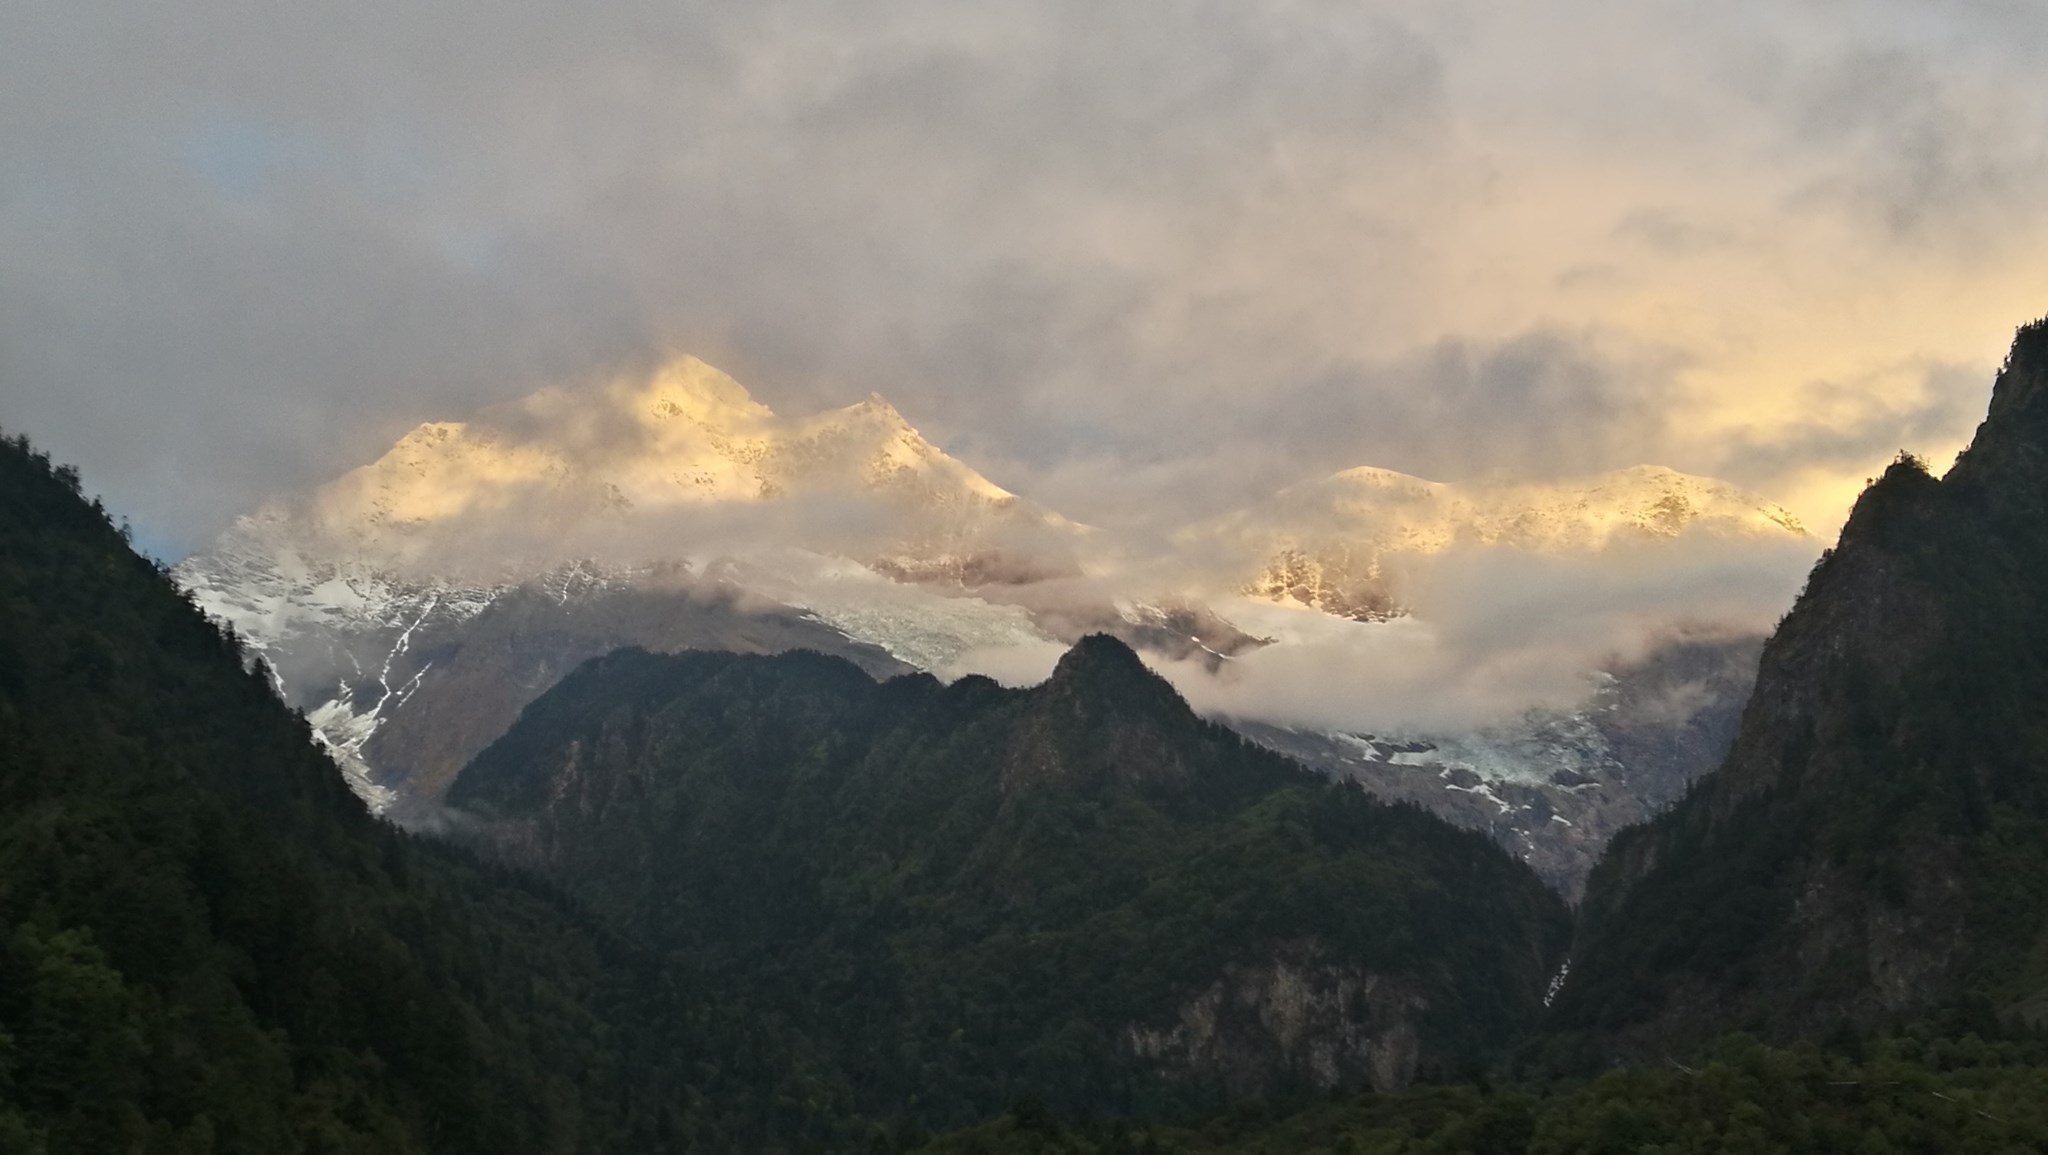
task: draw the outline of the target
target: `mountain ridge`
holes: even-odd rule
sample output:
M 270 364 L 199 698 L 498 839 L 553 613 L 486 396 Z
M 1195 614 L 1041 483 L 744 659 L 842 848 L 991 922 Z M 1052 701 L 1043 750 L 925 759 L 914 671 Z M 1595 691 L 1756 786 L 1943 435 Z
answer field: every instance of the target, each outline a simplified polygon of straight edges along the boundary
M 755 401 L 736 380 L 687 356 L 642 379 L 624 378 L 574 389 L 553 387 L 483 410 L 470 420 L 429 422 L 404 435 L 385 454 L 294 501 L 272 501 L 231 528 L 230 534 L 294 545 L 304 553 L 345 553 L 387 570 L 491 586 L 533 570 L 576 560 L 588 549 L 624 550 L 613 562 L 674 560 L 606 538 L 606 531 L 645 516 L 833 497 L 872 505 L 869 546 L 937 552 L 974 547 L 972 537 L 1012 523 L 1019 530 L 1066 531 L 1073 524 L 1032 506 L 929 443 L 879 394 L 840 409 L 787 420 Z M 911 529 L 929 540 L 892 541 L 889 517 L 923 516 Z M 518 550 L 547 549 L 529 560 Z
M 1024 1069 L 1047 1099 L 1070 1109 L 1128 1096 L 1125 1109 L 1194 1102 L 1218 1084 L 1240 1094 L 1289 1086 L 1400 1086 L 1421 1071 L 1456 1069 L 1535 1014 L 1562 938 L 1564 907 L 1529 870 L 1487 839 L 1328 781 L 1199 717 L 1120 640 L 1093 636 L 1075 647 L 1051 681 L 1019 690 L 971 676 L 946 686 L 923 674 L 877 683 L 847 662 L 799 652 L 774 656 L 620 651 L 586 664 L 541 697 L 461 774 L 447 796 L 462 828 L 494 854 L 542 873 L 614 922 L 668 949 L 713 940 L 736 985 L 770 973 L 790 985 L 771 1001 L 811 1024 L 828 1050 L 855 1044 L 880 1085 L 912 1088 L 931 1053 L 998 1086 Z M 856 991 L 835 986 L 849 956 L 876 978 Z M 978 1091 L 968 1118 L 1001 1102 Z
M 2039 961 L 2048 939 L 2048 855 L 2048 745 L 2032 705 L 2048 688 L 2048 526 L 2042 515 L 2048 463 L 2048 322 L 2020 329 L 1976 438 L 1943 480 L 1904 454 L 1861 495 L 1837 546 L 1816 565 L 1805 590 L 1765 649 L 1756 686 L 1728 759 L 1665 815 L 1617 837 L 1589 885 L 1574 969 L 1558 1002 L 1560 1022 L 1593 1046 L 1637 1053 L 1651 1041 L 1695 1038 L 1712 1024 L 1747 1026 L 1777 1038 L 1905 1024 L 1975 1006 L 1985 1022 L 2048 1022 L 2048 968 Z

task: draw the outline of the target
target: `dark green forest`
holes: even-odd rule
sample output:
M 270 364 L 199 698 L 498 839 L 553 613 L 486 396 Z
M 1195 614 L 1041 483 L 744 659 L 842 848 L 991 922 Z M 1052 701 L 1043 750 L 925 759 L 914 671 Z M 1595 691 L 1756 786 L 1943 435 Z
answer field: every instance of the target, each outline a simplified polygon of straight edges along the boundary
M 876 683 L 850 663 L 818 655 L 652 654 L 629 649 L 587 664 L 539 700 L 456 780 L 448 802 L 490 820 L 488 840 L 580 898 L 620 933 L 698 961 L 717 981 L 785 1014 L 850 1072 L 869 1110 L 912 1103 L 924 1123 L 971 1121 L 1029 1093 L 1064 1111 L 1189 1112 L 1239 1095 L 1484 1068 L 1541 1016 L 1544 987 L 1562 957 L 1569 915 L 1533 872 L 1483 836 L 1330 782 L 1201 719 L 1122 642 L 1097 635 L 1075 646 L 1044 685 L 1013 691 L 976 677 L 945 686 L 925 674 Z M 1129 1031 L 1175 1029 L 1182 1009 L 1220 981 L 1218 1021 L 1199 1054 L 1135 1060 Z M 1264 1025 L 1292 981 L 1318 1002 L 1298 1039 Z
M 1479 1081 L 1417 1087 L 1397 1094 L 1356 1094 L 1278 1111 L 1250 1102 L 1194 1127 L 1135 1124 L 1125 1120 L 1059 1119 L 1036 1103 L 1024 1103 L 981 1125 L 944 1136 L 924 1149 L 932 1155 L 1895 1155 L 2026 1155 L 2048 1142 L 2048 1043 L 1900 1035 L 1831 1051 L 1810 1044 L 1778 1049 L 1737 1034 L 1673 1059 L 1581 1080 L 1504 1083 Z
M 371 820 L 312 744 L 305 724 L 279 707 L 261 669 L 245 672 L 238 643 L 183 601 L 158 567 L 134 554 L 100 509 L 80 499 L 77 478 L 14 440 L 0 450 L 0 1018 L 0 1149 L 68 1151 L 504 1151 L 600 1148 L 619 1098 L 602 1020 L 607 999 L 602 940 L 579 929 L 559 905 L 456 854 L 421 847 Z

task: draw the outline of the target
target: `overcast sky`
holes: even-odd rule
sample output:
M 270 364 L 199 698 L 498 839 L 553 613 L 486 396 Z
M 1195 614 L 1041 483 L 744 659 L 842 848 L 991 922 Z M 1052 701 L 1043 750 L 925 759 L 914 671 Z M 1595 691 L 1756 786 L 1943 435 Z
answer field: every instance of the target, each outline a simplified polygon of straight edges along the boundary
M 1946 459 L 1975 423 L 2013 327 L 2048 310 L 2048 5 L 2035 0 L 1704 0 L 1396 3 L 1257 0 L 606 4 L 0 0 L 0 425 L 34 435 L 174 556 L 268 493 L 313 483 L 374 456 L 409 427 L 564 381 L 692 352 L 732 372 L 777 410 L 799 412 L 882 392 L 929 435 L 1004 485 L 1082 519 L 1111 524 L 1210 512 L 1311 474 L 1368 463 L 1440 478 L 1560 475 L 1651 461 L 1753 485 L 1829 529 L 1852 489 L 1902 446 Z

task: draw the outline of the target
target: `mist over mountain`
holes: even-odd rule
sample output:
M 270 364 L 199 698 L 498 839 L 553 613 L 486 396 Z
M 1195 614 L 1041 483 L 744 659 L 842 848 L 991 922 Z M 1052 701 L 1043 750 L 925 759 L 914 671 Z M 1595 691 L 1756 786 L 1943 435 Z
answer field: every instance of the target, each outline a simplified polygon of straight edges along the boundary
M 917 574 L 1000 572 L 1002 547 L 1031 540 L 1028 556 L 1058 574 L 1073 567 L 1053 564 L 1058 538 L 1078 528 L 1021 500 L 925 441 L 881 397 L 800 420 L 781 420 L 724 373 L 686 356 L 646 378 L 626 378 L 575 389 L 549 389 L 481 413 L 472 421 L 423 424 L 376 461 L 337 478 L 305 498 L 273 501 L 228 532 L 315 559 L 336 558 L 414 577 L 461 578 L 484 586 L 578 560 L 611 565 L 712 558 L 770 545 L 844 555 Z
M 2020 329 L 1974 441 L 1942 478 L 1905 453 L 1865 491 L 1835 547 L 1813 569 L 1805 591 L 1768 641 L 1727 757 L 1660 814 L 1617 835 L 1587 887 L 1570 960 L 1552 986 L 1551 1016 L 1518 1059 L 1523 1073 L 1574 1077 L 1502 1088 L 1491 1079 L 1404 1098 L 1375 1096 L 1301 1109 L 1280 1120 L 1236 1120 L 1148 1132 L 1144 1141 L 1218 1152 L 1421 1150 L 1543 1153 L 1683 1150 L 1992 1152 L 2039 1149 L 2048 1133 L 2048 964 L 2048 779 L 2040 718 L 2048 650 L 2048 320 Z M 1071 1151 L 1094 1155 L 1131 1149 L 1129 1132 L 1064 1126 L 1020 1110 L 930 1145 L 932 1153 Z
M 1279 749 L 1500 835 L 1571 893 L 1607 830 L 1640 816 L 1626 758 L 1595 724 L 1607 675 L 1703 637 L 1742 645 L 1780 610 L 1814 545 L 1783 509 L 1726 484 L 1650 467 L 1541 485 L 1503 481 L 1447 485 L 1363 467 L 1284 490 L 1264 503 L 1150 538 L 1094 531 L 1010 493 L 927 441 L 882 398 L 798 419 L 775 415 L 726 374 L 686 357 L 648 375 L 549 390 L 458 422 L 422 425 L 378 459 L 311 492 L 269 501 L 175 571 L 200 602 L 250 640 L 373 805 L 407 821 L 425 821 L 457 769 L 575 664 L 620 645 L 769 652 L 801 647 L 847 656 L 878 676 L 918 668 L 949 678 L 980 672 L 1017 686 L 1042 680 L 1073 641 L 1102 630 L 1131 642 L 1205 714 L 1235 720 Z M 1699 743 L 1691 719 L 1741 689 L 1714 678 L 1691 684 L 1719 695 L 1672 716 L 1648 708 L 1622 727 L 1669 734 L 1668 751 Z M 1481 823 L 1461 785 L 1473 775 L 1519 798 Z M 1392 759 L 1386 740 L 1436 755 Z M 1648 761 L 1691 768 L 1701 762 L 1650 751 Z
M 1497 547 L 1546 554 L 1598 552 L 1621 543 L 1684 536 L 1734 543 L 1779 537 L 1806 538 L 1806 530 L 1789 511 L 1732 485 L 1651 465 L 1589 477 L 1534 484 L 1498 480 L 1451 485 L 1366 466 L 1286 488 L 1258 505 L 1183 531 L 1176 537 L 1190 548 L 1235 552 L 1261 565 L 1245 592 L 1276 600 L 1290 600 L 1349 618 L 1375 621 L 1398 615 L 1425 591 L 1397 591 L 1401 565 L 1462 548 Z

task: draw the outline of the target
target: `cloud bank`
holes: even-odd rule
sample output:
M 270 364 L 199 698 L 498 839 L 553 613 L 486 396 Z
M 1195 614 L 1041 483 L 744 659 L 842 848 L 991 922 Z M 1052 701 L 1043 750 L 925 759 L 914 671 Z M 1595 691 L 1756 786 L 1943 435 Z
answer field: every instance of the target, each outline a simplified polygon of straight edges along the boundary
M 1627 665 L 1680 636 L 1752 636 L 1768 633 L 1791 602 L 1814 558 L 1811 546 L 1794 540 L 1741 542 L 1684 539 L 1620 547 L 1598 554 L 1560 556 L 1476 547 L 1414 560 L 1404 584 L 1416 606 L 1413 616 L 1365 624 L 1303 610 L 1239 601 L 1218 607 L 1245 629 L 1279 639 L 1278 644 L 1240 654 L 1213 673 L 1194 662 L 1158 665 L 1199 711 L 1312 729 L 1400 735 L 1459 733 L 1511 720 L 1531 709 L 1571 709 L 1593 693 L 1592 672 Z
M 406 429 L 560 381 L 643 367 L 691 351 L 731 371 L 774 408 L 802 413 L 882 391 L 922 429 L 1004 485 L 1087 522 L 1144 527 L 1230 507 L 1304 476 L 1368 462 L 1447 480 L 1500 468 L 1535 478 L 1653 461 L 1766 491 L 1823 528 L 1898 445 L 1939 457 L 1964 439 L 2012 325 L 2047 308 L 2048 97 L 2031 50 L 2048 39 L 2048 8 L 1998 0 L 1930 8 L 1900 0 L 1613 5 L 1204 0 L 1168 5 L 631 1 L 581 8 L 510 2 L 123 5 L 101 0 L 12 0 L 0 57 L 0 419 L 76 462 L 163 552 L 180 553 L 270 492 L 306 486 L 374 456 Z

